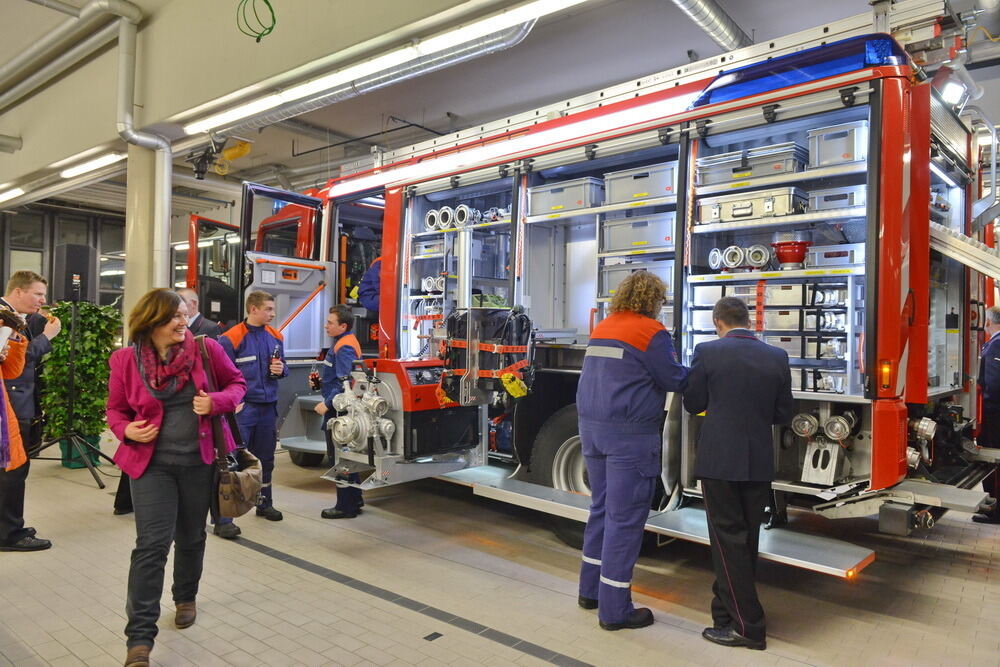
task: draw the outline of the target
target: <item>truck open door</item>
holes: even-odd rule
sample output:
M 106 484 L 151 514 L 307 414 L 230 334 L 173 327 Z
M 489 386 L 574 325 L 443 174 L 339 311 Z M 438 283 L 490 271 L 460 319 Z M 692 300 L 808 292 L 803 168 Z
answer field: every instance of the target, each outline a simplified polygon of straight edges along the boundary
M 211 219 L 193 213 L 189 218 L 187 246 L 183 261 L 179 255 L 175 257 L 175 271 L 182 272 L 175 276 L 175 281 L 180 284 L 183 276 L 183 285 L 197 292 L 203 313 L 207 319 L 220 323 L 224 329 L 239 321 L 241 314 L 236 289 L 237 274 L 239 269 L 240 237 L 238 225 Z

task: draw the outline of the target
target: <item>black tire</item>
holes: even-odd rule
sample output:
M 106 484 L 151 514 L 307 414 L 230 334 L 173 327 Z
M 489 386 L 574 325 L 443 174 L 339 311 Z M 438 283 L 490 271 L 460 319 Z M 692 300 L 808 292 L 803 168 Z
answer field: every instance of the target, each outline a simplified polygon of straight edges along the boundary
M 321 453 L 312 453 L 293 450 L 289 450 L 289 457 L 292 462 L 301 467 L 318 467 L 322 466 L 326 455 Z
M 556 472 L 555 467 L 556 459 L 564 445 L 571 446 L 567 443 L 579 434 L 577 409 L 575 403 L 562 408 L 549 417 L 540 430 L 533 444 L 528 477 L 528 481 L 544 486 L 589 495 L 589 487 L 583 487 L 579 484 L 574 484 L 572 489 Z M 549 516 L 550 527 L 557 538 L 569 546 L 578 549 L 582 548 L 585 523 L 561 517 Z

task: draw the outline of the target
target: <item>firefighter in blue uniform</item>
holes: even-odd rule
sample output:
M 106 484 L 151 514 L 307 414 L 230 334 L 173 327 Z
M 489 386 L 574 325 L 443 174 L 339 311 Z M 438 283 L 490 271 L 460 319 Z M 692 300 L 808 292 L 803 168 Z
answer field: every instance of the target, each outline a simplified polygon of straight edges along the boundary
M 643 270 L 630 275 L 620 284 L 610 305 L 611 314 L 592 331 L 577 392 L 580 436 L 592 493 L 590 515 L 585 529 L 579 593 L 579 606 L 589 609 L 597 607 L 600 625 L 605 630 L 646 627 L 654 622 L 651 610 L 634 607 L 630 595 L 632 572 L 640 550 L 645 522 L 650 510 L 657 478 L 660 474 L 661 433 L 667 392 L 682 391 L 688 370 L 677 362 L 669 333 L 656 318 L 665 302 L 665 285 L 657 276 Z
M 370 311 L 378 314 L 379 308 L 380 278 L 381 264 L 381 257 L 377 257 L 372 263 L 366 271 L 359 285 L 357 297 L 361 305 Z
M 246 298 L 247 317 L 243 322 L 230 328 L 219 339 L 220 344 L 243 375 L 247 385 L 245 401 L 236 418 L 244 444 L 261 462 L 263 486 L 255 515 L 273 521 L 282 521 L 283 514 L 273 507 L 271 481 L 275 455 L 278 390 L 278 379 L 288 376 L 284 359 L 282 334 L 269 325 L 276 315 L 274 296 L 262 291 L 253 291 Z M 216 524 L 214 533 L 231 540 L 241 532 L 231 519 L 221 518 Z
M 317 404 L 315 411 L 323 417 L 323 428 L 327 438 L 328 453 L 333 461 L 334 456 L 333 445 L 327 430 L 327 421 L 335 415 L 333 400 L 335 396 L 343 392 L 343 378 L 351 375 L 354 361 L 361 358 L 361 347 L 355 335 L 351 333 L 352 319 L 350 308 L 342 304 L 330 308 L 325 327 L 326 333 L 334 340 L 324 359 L 321 374 L 323 402 Z M 321 517 L 328 519 L 346 519 L 356 517 L 364 503 L 361 490 L 350 486 L 338 486 L 336 506 L 322 510 Z M 352 474 L 347 477 L 349 482 L 360 483 L 360 475 Z
M 1000 447 L 1000 334 L 1000 307 L 994 306 L 987 309 L 984 327 L 987 339 L 981 353 L 978 382 L 981 395 L 982 414 L 979 416 L 980 428 L 976 443 L 983 447 L 994 448 Z M 983 487 L 993 498 L 1000 499 L 1000 471 L 995 471 L 983 480 Z M 996 504 L 991 511 L 974 515 L 972 520 L 978 523 L 1000 523 L 1000 510 Z
M 794 414 L 790 367 L 786 351 L 757 339 L 751 331 L 747 303 L 734 297 L 724 297 L 715 304 L 712 315 L 719 339 L 698 344 L 693 353 L 691 369 L 683 399 L 685 409 L 692 414 L 705 413 L 698 437 L 694 474 L 701 482 L 715 576 L 711 608 L 714 626 L 703 629 L 704 639 L 725 646 L 764 650 L 766 646 L 765 616 L 756 591 L 755 576 L 760 530 L 774 477 L 774 446 L 773 425 L 789 424 Z

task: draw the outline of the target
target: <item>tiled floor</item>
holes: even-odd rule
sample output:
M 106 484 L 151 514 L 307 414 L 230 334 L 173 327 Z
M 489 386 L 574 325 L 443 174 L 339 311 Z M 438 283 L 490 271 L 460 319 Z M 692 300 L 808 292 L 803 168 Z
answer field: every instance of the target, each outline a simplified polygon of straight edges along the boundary
M 680 542 L 644 552 L 634 583 L 638 603 L 652 607 L 658 622 L 645 630 L 610 633 L 598 629 L 594 613 L 579 609 L 575 602 L 579 553 L 555 540 L 538 514 L 472 496 L 467 489 L 431 480 L 369 494 L 364 515 L 352 521 L 324 521 L 318 511 L 333 503 L 333 485 L 279 455 L 275 498 L 286 519 L 275 524 L 250 516 L 239 520 L 245 538 L 232 543 L 210 536 L 196 626 L 174 630 L 172 605 L 167 591 L 153 661 L 163 665 L 497 665 L 566 664 L 625 665 L 1000 665 L 1000 583 L 997 529 L 970 523 L 968 515 L 948 514 L 930 534 L 906 539 L 876 535 L 874 520 L 810 521 L 811 527 L 877 549 L 879 559 L 854 583 L 765 562 L 760 567 L 761 595 L 768 613 L 770 637 L 766 653 L 724 649 L 701 640 L 699 632 L 709 620 L 711 570 L 707 548 Z M 29 480 L 28 519 L 56 545 L 48 552 L 0 555 L 0 665 L 117 665 L 124 658 L 123 611 L 128 559 L 134 536 L 132 519 L 111 515 L 114 478 L 99 492 L 86 471 L 69 471 L 51 462 L 35 462 Z

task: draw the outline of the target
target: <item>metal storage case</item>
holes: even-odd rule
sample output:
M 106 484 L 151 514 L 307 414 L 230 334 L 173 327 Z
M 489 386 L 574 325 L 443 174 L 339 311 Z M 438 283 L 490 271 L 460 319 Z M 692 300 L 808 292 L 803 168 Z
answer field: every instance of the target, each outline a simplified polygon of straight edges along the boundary
M 629 202 L 644 198 L 671 196 L 676 193 L 677 161 L 607 173 L 603 176 L 606 189 L 606 200 L 608 204 Z
M 534 187 L 529 189 L 529 215 L 537 215 L 583 209 L 601 205 L 604 199 L 604 182 L 599 179 L 590 177 L 552 183 Z
M 728 182 L 736 180 L 776 174 L 802 171 L 808 160 L 808 151 L 793 141 L 699 158 L 696 161 L 696 181 L 698 185 L 709 185 Z
M 612 297 L 621 283 L 630 274 L 641 270 L 645 270 L 656 275 L 666 284 L 668 295 L 672 293 L 671 285 L 672 281 L 674 264 L 673 260 L 662 260 L 658 261 L 629 262 L 603 265 L 600 269 L 600 297 Z
M 801 213 L 806 210 L 808 199 L 806 194 L 802 189 L 795 187 L 783 187 L 750 192 L 702 198 L 698 202 L 698 224 L 725 222 L 748 219 L 788 215 Z
M 866 205 L 867 186 L 863 184 L 853 186 L 841 187 L 810 191 L 809 196 L 809 210 L 814 211 L 855 207 Z
M 674 250 L 674 234 L 675 212 L 668 212 L 654 215 L 605 219 L 602 224 L 601 242 L 602 252 L 612 252 L 653 249 Z
M 867 153 L 869 130 L 869 124 L 867 120 L 859 120 L 854 122 L 819 128 L 808 131 L 809 147 L 809 168 L 816 168 L 864 160 L 867 158 Z

